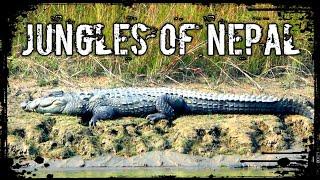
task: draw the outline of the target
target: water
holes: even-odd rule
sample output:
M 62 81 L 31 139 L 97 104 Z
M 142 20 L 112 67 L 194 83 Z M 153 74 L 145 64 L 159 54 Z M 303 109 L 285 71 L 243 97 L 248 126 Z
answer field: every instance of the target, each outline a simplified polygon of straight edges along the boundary
M 264 177 L 274 177 L 279 175 L 273 172 L 276 170 L 265 169 L 251 168 L 231 169 L 227 168 L 211 169 L 187 168 L 165 167 L 143 167 L 127 168 L 123 167 L 119 168 L 111 168 L 101 167 L 97 168 L 91 168 L 57 169 L 49 169 L 51 170 L 42 169 L 34 172 L 26 177 L 32 177 L 43 178 L 47 177 L 47 174 L 53 174 L 53 178 L 90 178 L 97 177 L 95 178 L 110 177 L 130 177 L 135 178 L 167 176 L 184 177 L 207 177 L 211 176 L 216 177 L 229 177 L 250 176 L 259 177 L 263 176 Z M 36 176 L 32 176 L 33 173 Z

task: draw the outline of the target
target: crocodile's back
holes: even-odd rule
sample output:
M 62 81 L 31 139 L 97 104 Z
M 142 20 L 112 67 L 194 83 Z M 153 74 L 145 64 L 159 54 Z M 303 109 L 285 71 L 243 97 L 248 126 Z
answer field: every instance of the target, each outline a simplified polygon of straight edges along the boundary
M 240 95 L 228 94 L 220 94 L 189 90 L 165 88 L 161 88 L 118 88 L 102 90 L 95 92 L 99 98 L 103 97 L 103 102 L 95 100 L 95 101 L 99 102 L 99 105 L 104 104 L 116 108 L 121 115 L 128 115 L 145 116 L 149 114 L 157 112 L 156 103 L 160 96 L 167 95 L 174 99 L 177 98 L 182 98 L 186 104 L 188 111 L 182 113 L 187 114 L 203 114 L 224 113 L 228 113 L 232 114 L 236 113 L 243 114 L 300 114 L 305 115 L 310 118 L 313 118 L 306 106 L 298 102 L 286 99 L 281 99 L 271 96 Z
M 114 89 L 96 90 L 94 91 L 95 97 L 92 98 L 91 101 L 96 103 L 89 103 L 92 104 L 96 104 L 97 101 L 100 106 L 105 105 L 110 106 L 116 109 L 118 113 L 124 116 L 131 115 L 139 116 L 143 117 L 149 114 L 157 112 L 156 106 L 156 102 L 159 97 L 166 94 L 175 97 L 181 97 L 187 100 L 190 97 L 194 97 L 195 101 L 199 95 L 199 97 L 206 94 L 188 90 L 184 90 L 165 88 L 112 88 Z
M 104 94 L 114 98 L 120 97 L 120 96 L 137 98 L 140 97 L 151 98 L 155 98 L 160 96 L 164 94 L 167 94 L 177 96 L 181 96 L 187 98 L 200 98 L 204 97 L 206 98 L 213 97 L 211 98 L 217 97 L 218 94 L 190 90 L 176 89 L 162 87 L 160 88 L 151 88 L 153 87 L 147 88 L 132 88 L 128 87 L 130 88 L 114 88 L 110 89 L 96 90 L 95 93 L 97 92 L 100 94 Z
M 112 89 L 99 90 L 94 92 L 96 99 L 94 96 L 91 100 L 91 102 L 98 102 L 99 106 L 104 105 L 110 106 L 117 110 L 117 112 L 123 116 L 133 115 L 135 116 L 139 116 L 143 117 L 149 114 L 156 112 L 156 108 L 155 103 L 157 99 L 161 94 L 165 93 L 165 90 L 159 91 L 159 89 L 153 88 L 114 88 Z

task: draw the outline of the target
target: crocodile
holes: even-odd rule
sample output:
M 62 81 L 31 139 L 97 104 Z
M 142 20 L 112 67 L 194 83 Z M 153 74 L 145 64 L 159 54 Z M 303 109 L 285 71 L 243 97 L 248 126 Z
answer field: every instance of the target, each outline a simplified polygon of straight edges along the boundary
M 166 88 L 136 88 L 131 87 L 127 88 L 96 89 L 89 91 L 73 92 L 55 91 L 34 100 L 30 99 L 21 103 L 22 109 L 26 111 L 33 111 L 45 114 L 64 114 L 82 117 L 87 117 L 90 126 L 96 126 L 96 123 L 101 120 L 114 119 L 125 116 L 147 117 L 145 118 L 153 123 L 161 119 L 165 119 L 171 122 L 179 116 L 184 115 L 211 114 L 261 114 L 286 115 L 296 114 L 305 116 L 313 122 L 314 118 L 314 111 L 313 104 L 308 101 L 300 101 L 287 98 L 280 98 L 271 96 L 263 95 L 258 96 L 245 94 L 244 95 L 228 94 L 207 93 L 198 91 Z

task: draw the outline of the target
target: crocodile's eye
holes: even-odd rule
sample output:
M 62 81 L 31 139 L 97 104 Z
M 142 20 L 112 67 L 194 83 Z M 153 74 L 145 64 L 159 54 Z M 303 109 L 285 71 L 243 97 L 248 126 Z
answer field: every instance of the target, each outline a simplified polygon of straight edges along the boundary
M 48 97 L 54 97 L 52 96 L 56 97 L 60 97 L 63 96 L 64 92 L 62 91 L 55 91 L 50 93 L 49 92 Z
M 65 104 L 61 101 L 55 101 L 51 104 L 53 105 L 58 106 L 60 106 Z

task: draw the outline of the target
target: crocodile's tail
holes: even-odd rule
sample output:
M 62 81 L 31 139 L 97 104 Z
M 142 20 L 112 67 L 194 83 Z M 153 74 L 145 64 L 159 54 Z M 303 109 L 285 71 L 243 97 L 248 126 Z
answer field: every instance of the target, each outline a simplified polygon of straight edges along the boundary
M 188 106 L 191 113 L 196 114 L 210 113 L 211 114 L 263 114 L 286 115 L 294 115 L 294 114 L 306 116 L 308 118 L 313 122 L 314 120 L 314 109 L 312 103 L 305 101 L 297 101 L 292 99 L 284 98 L 281 99 L 270 96 L 262 96 L 244 95 L 240 96 L 234 95 L 221 95 L 215 96 L 194 100 L 188 103 Z
M 314 108 L 313 103 L 312 103 L 308 101 L 301 101 L 285 98 L 283 98 L 278 101 L 276 105 L 276 109 L 279 114 L 289 115 L 290 114 L 295 114 L 304 116 L 308 118 L 313 122 L 314 122 Z

